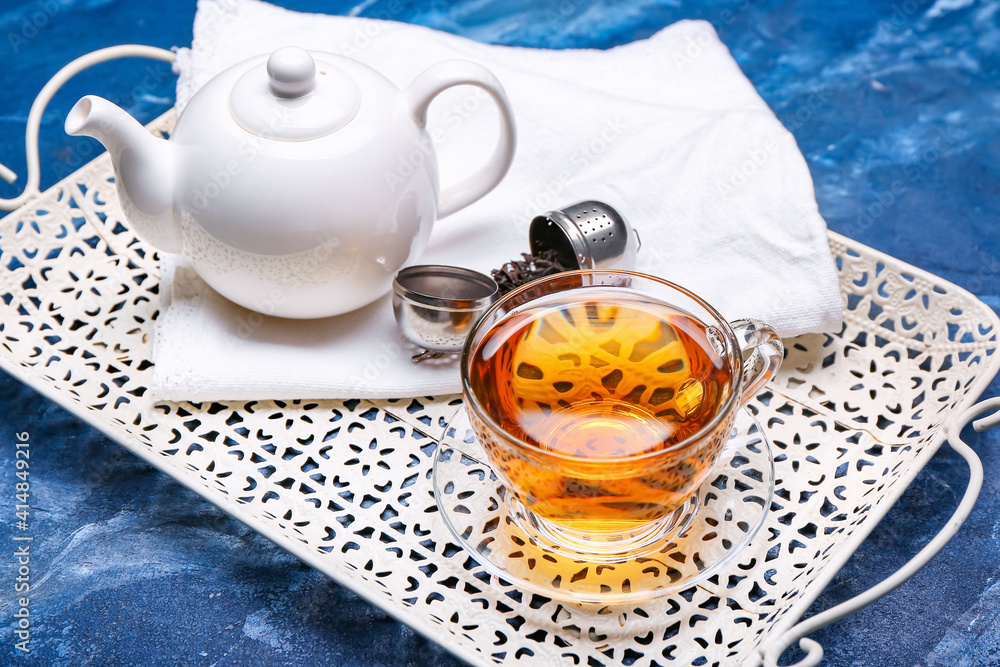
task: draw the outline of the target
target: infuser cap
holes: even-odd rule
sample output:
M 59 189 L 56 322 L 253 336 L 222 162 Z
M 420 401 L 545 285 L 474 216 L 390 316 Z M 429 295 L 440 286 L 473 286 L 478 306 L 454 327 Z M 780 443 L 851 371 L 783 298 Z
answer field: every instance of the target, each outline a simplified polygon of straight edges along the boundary
M 598 201 L 590 200 L 576 203 L 535 217 L 530 224 L 529 241 L 532 254 L 538 254 L 544 251 L 556 251 L 559 264 L 582 269 L 613 268 L 627 270 L 633 270 L 640 241 L 637 233 L 619 212 L 609 205 Z

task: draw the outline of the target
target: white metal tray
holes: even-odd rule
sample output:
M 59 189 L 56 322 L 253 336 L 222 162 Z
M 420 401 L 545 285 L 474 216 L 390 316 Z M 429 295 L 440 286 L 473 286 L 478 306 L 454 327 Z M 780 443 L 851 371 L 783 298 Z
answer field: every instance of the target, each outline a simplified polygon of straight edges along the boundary
M 752 664 L 763 647 L 787 644 L 791 627 L 943 442 L 945 423 L 970 406 L 998 370 L 996 314 L 966 291 L 835 234 L 830 234 L 844 297 L 844 329 L 837 335 L 808 335 L 786 341 L 788 354 L 779 376 L 751 406 L 775 447 L 776 494 L 762 530 L 729 568 L 691 588 L 650 602 L 607 606 L 569 604 L 522 592 L 494 579 L 453 542 L 436 509 L 429 478 L 435 442 L 457 399 L 193 403 L 157 403 L 145 393 L 151 370 L 152 327 L 158 308 L 156 257 L 132 233 L 119 210 L 109 160 L 104 155 L 0 221 L 0 366 L 255 530 L 468 661 L 480 664 L 597 665 Z M 150 127 L 166 132 L 175 118 L 168 113 Z

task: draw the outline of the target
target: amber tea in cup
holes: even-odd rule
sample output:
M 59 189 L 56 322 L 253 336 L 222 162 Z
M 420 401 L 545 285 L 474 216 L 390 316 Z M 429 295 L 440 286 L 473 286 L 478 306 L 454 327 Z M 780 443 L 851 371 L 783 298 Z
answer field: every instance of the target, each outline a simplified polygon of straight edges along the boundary
M 463 386 L 471 421 L 495 470 L 515 497 L 535 517 L 578 535 L 612 535 L 639 530 L 668 518 L 691 498 L 713 467 L 728 440 L 736 412 L 774 374 L 782 354 L 781 341 L 768 326 L 749 320 L 728 325 L 710 306 L 682 288 L 645 275 L 613 271 L 579 271 L 544 278 L 504 297 L 480 322 L 467 343 L 463 360 Z

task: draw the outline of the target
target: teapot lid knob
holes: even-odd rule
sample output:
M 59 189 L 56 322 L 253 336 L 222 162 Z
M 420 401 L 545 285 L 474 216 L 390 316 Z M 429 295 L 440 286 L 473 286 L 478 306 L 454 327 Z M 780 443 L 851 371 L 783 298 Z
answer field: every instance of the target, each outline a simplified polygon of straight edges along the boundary
M 242 128 L 260 137 L 278 141 L 307 141 L 328 135 L 346 126 L 355 116 L 360 106 L 360 89 L 352 76 L 336 62 L 346 60 L 333 54 L 311 53 L 296 46 L 285 46 L 265 57 L 255 58 L 250 66 L 236 81 L 230 93 L 230 109 L 234 118 Z
M 293 46 L 285 46 L 276 51 L 267 59 L 266 70 L 269 78 L 271 91 L 278 97 L 287 98 L 300 97 L 312 91 L 315 87 L 316 69 L 315 61 L 311 55 L 303 49 Z

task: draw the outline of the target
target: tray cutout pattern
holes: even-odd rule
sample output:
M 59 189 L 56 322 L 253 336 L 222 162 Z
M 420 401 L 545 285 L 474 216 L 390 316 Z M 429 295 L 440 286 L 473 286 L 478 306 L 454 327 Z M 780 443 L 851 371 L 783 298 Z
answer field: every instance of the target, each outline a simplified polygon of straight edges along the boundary
M 159 403 L 147 395 L 153 326 L 158 307 L 156 256 L 132 234 L 118 207 L 110 164 L 104 155 L 0 222 L 0 365 L 153 464 L 309 563 L 470 661 L 482 664 L 599 665 L 737 664 L 751 656 L 758 645 L 795 621 L 832 575 L 830 561 L 854 550 L 941 443 L 941 423 L 973 400 L 997 370 L 997 319 L 990 309 L 965 292 L 834 234 L 830 242 L 841 273 L 845 322 L 838 335 L 812 335 L 786 341 L 789 353 L 779 377 L 750 405 L 774 445 L 777 492 L 761 532 L 727 570 L 681 592 L 647 602 L 608 606 L 570 604 L 522 592 L 490 575 L 451 541 L 430 491 L 431 460 L 438 436 L 457 405 L 457 397 L 369 401 L 262 401 L 202 403 Z M 165 134 L 175 119 L 168 113 L 150 127 Z

